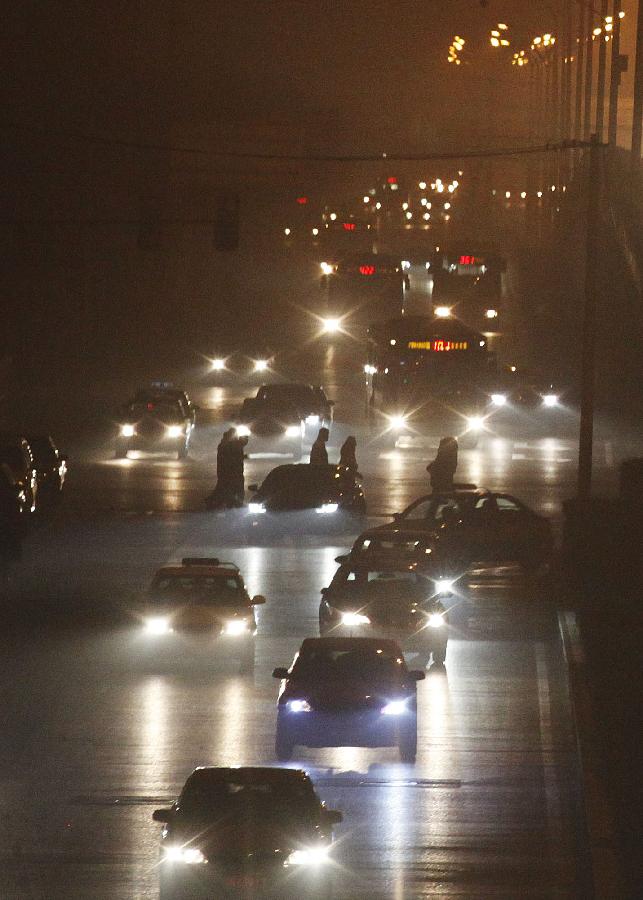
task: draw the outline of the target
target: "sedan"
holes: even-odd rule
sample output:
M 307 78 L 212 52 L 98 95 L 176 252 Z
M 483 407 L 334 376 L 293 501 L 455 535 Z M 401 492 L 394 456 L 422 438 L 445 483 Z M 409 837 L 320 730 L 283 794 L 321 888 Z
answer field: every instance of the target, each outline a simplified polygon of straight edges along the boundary
M 425 678 L 424 671 L 408 671 L 400 648 L 396 641 L 364 638 L 309 638 L 304 641 L 289 668 L 275 668 L 273 677 L 280 679 L 275 750 L 278 759 L 286 761 L 291 758 L 295 746 L 321 747 L 336 746 L 364 746 L 369 747 L 398 746 L 402 762 L 414 762 L 417 750 L 416 682 Z
M 235 897 L 288 898 L 328 898 L 331 890 L 332 827 L 343 820 L 340 812 L 327 809 L 320 800 L 308 775 L 297 769 L 247 767 L 199 767 L 192 772 L 176 801 L 169 808 L 154 810 L 153 820 L 164 825 L 161 835 L 160 900 L 184 900 L 188 898 Z
M 37 477 L 39 494 L 42 499 L 54 501 L 60 497 L 65 482 L 67 471 L 67 456 L 59 451 L 50 435 L 40 434 L 28 436 L 28 442 L 31 448 Z

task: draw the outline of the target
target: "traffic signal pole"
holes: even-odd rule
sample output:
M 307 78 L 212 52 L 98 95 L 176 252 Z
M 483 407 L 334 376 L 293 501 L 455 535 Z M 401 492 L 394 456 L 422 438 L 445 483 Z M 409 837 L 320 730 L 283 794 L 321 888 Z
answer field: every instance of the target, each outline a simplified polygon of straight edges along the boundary
M 582 349 L 581 388 L 581 406 L 579 440 L 579 454 L 577 496 L 579 501 L 587 502 L 591 495 L 593 440 L 596 326 L 597 285 L 596 270 L 599 256 L 598 247 L 599 205 L 601 184 L 600 155 L 601 149 L 597 134 L 592 134 L 590 143 L 587 197 L 587 216 L 584 313 Z

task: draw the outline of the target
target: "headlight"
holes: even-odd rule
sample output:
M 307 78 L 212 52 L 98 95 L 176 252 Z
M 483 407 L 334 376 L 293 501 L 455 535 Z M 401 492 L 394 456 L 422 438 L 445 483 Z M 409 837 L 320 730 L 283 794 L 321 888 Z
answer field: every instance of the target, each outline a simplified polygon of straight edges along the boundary
M 311 711 L 311 707 L 307 700 L 300 699 L 288 701 L 288 707 L 291 712 L 296 713 L 309 712 Z
M 225 359 L 220 358 L 216 358 L 211 361 L 212 370 L 217 371 L 222 371 L 225 367 Z
M 440 578 L 435 581 L 436 589 L 436 593 L 441 594 L 450 593 L 453 589 L 455 582 L 453 579 L 445 578 Z
M 446 306 L 437 306 L 434 310 L 435 316 L 439 318 L 447 318 L 451 316 L 451 308 Z
M 301 426 L 295 425 L 291 425 L 286 428 L 285 433 L 285 437 L 296 437 L 301 435 Z
M 474 416 L 466 418 L 468 430 L 477 431 L 484 429 L 484 418 L 480 416 Z
M 488 319 L 493 319 L 498 317 L 498 312 L 496 309 L 490 308 L 492 309 L 487 309 L 485 312 L 485 317 Z
M 409 270 L 411 266 L 411 262 L 408 260 L 402 260 L 401 262 L 401 266 L 403 271 Z
M 262 514 L 266 512 L 266 508 L 264 504 L 260 502 L 250 502 L 248 505 L 248 513 L 254 515 L 258 514 Z
M 314 414 L 312 415 L 308 415 L 306 418 L 306 424 L 311 425 L 318 425 L 320 421 L 320 419 L 319 415 Z
M 257 372 L 262 372 L 268 369 L 269 364 L 267 360 L 255 360 L 254 365 L 254 370 Z
M 338 503 L 325 503 L 316 509 L 317 514 L 332 514 L 337 512 L 339 506 Z
M 160 635 L 168 633 L 172 630 L 170 624 L 169 618 L 165 617 L 153 617 L 145 620 L 145 630 L 147 634 Z
M 322 321 L 323 329 L 324 333 L 330 334 L 335 333 L 339 331 L 341 327 L 341 320 L 337 318 L 327 318 Z
M 247 437 L 251 436 L 251 431 L 249 427 L 245 425 L 237 425 L 235 427 L 236 435 L 239 437 Z
M 378 370 L 377 367 L 371 364 L 365 364 L 364 367 L 364 373 L 367 374 L 372 374 L 370 375 L 376 374 Z
M 244 619 L 235 619 L 225 622 L 223 629 L 223 634 L 230 636 L 238 636 L 249 632 L 248 622 Z
M 442 615 L 435 613 L 429 615 L 428 620 L 428 626 L 432 628 L 441 628 L 444 624 L 444 620 Z
M 559 400 L 558 395 L 554 394 L 545 394 L 542 398 L 544 405 L 548 407 L 554 407 L 558 404 Z
M 341 624 L 348 627 L 353 627 L 363 625 L 370 625 L 370 621 L 369 617 L 363 614 L 355 612 L 344 612 L 341 616 Z
M 495 393 L 491 395 L 491 401 L 494 406 L 502 406 L 506 404 L 507 398 L 505 394 Z
M 333 265 L 326 262 L 320 262 L 320 268 L 323 275 L 329 275 L 333 273 L 334 269 Z
M 329 850 L 329 846 L 320 846 L 311 848 L 296 850 L 290 853 L 284 864 L 284 867 L 304 865 L 317 865 L 322 864 L 328 861 Z
M 184 435 L 183 427 L 179 425 L 172 425 L 168 427 L 167 433 L 169 438 L 178 438 Z
M 203 864 L 207 862 L 206 858 L 198 848 L 188 847 L 168 847 L 164 848 L 164 860 L 168 862 L 191 864 Z
M 406 427 L 407 423 L 407 417 L 404 415 L 394 415 L 388 417 L 389 423 L 389 427 L 394 430 L 402 430 Z
M 127 437 L 131 437 L 135 435 L 136 431 L 134 424 L 125 424 L 120 427 L 120 432 L 122 436 Z
M 386 704 L 381 710 L 381 715 L 397 716 L 405 714 L 407 711 L 406 700 L 394 700 Z

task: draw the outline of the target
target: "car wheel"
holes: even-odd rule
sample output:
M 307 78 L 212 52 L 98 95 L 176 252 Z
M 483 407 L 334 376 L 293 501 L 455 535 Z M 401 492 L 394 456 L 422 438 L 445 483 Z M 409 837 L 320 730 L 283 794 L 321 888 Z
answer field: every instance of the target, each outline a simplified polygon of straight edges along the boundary
M 275 740 L 275 754 L 277 759 L 283 763 L 291 760 L 295 743 L 290 731 L 287 727 L 278 725 Z
M 417 749 L 417 724 L 415 721 L 412 726 L 406 727 L 401 730 L 398 744 L 400 760 L 406 763 L 414 763 L 416 759 Z

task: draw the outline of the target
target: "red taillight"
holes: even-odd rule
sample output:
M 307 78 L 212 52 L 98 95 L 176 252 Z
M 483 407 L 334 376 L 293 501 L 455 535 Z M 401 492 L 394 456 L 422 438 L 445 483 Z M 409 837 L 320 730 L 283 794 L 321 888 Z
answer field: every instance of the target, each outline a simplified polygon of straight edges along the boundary
M 397 184 L 397 178 L 393 176 L 387 178 L 387 183 L 390 184 Z
M 303 205 L 307 204 L 308 200 L 309 199 L 305 196 L 301 196 L 296 198 L 296 202 L 301 205 Z
M 146 406 L 147 410 L 150 411 L 154 410 L 155 406 L 155 404 L 150 402 L 148 402 Z
M 344 222 L 343 225 L 343 229 L 347 231 L 354 231 L 356 227 L 354 222 Z
M 376 270 L 374 266 L 366 265 L 361 265 L 359 269 L 360 274 L 367 276 L 373 275 Z

